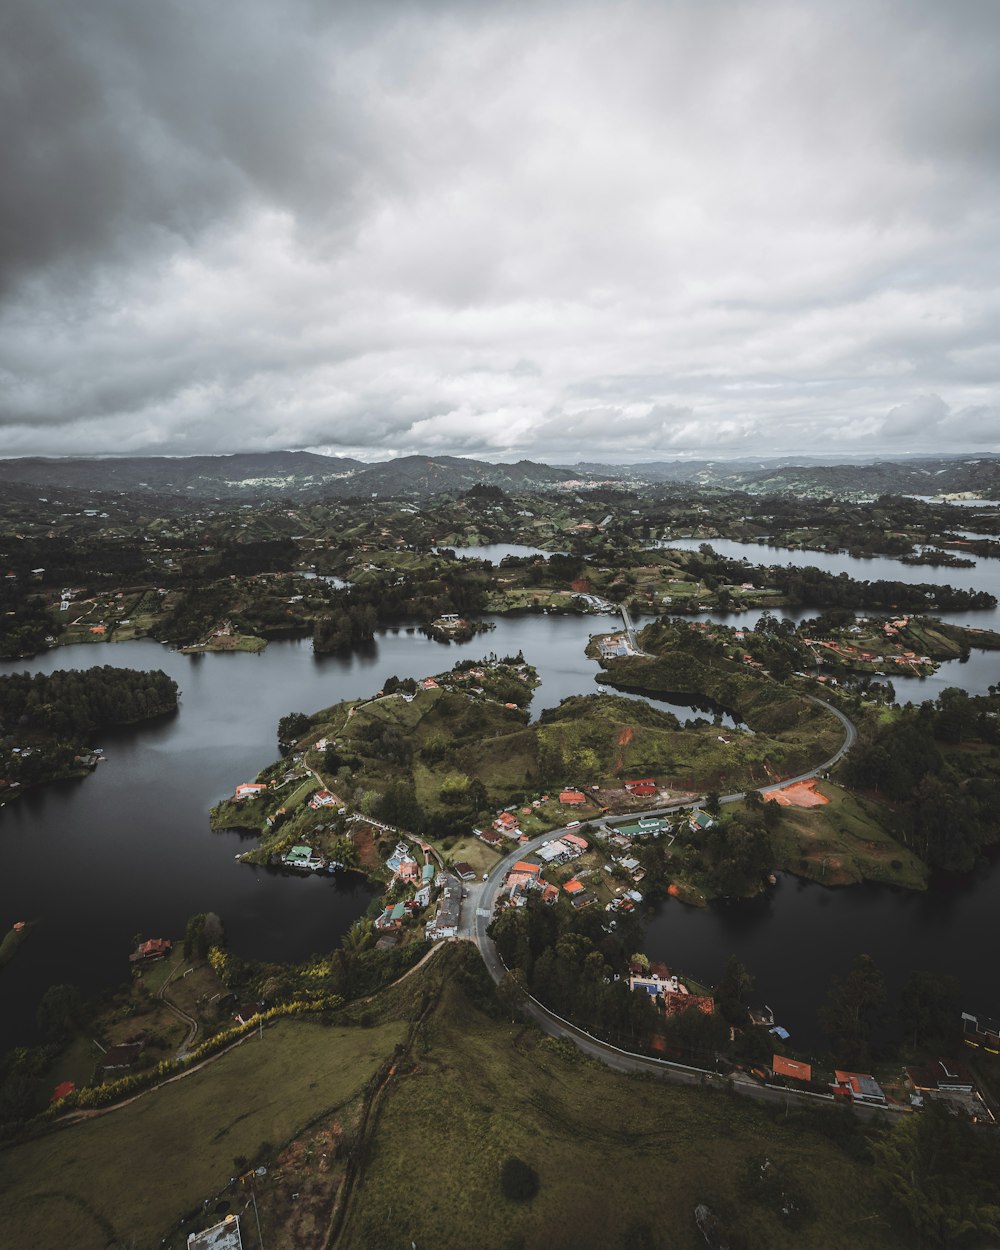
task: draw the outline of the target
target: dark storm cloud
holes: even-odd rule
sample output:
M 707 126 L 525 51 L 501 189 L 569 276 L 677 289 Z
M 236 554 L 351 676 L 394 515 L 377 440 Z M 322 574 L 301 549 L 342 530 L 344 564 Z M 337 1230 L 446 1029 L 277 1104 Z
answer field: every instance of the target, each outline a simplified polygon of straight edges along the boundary
M 223 450 L 314 445 L 381 455 L 416 450 L 542 457 L 878 448 L 996 447 L 1000 308 L 1000 11 L 992 3 L 706 2 L 493 6 L 422 2 L 331 6 L 299 0 L 218 4 L 12 1 L 0 24 L 0 453 Z

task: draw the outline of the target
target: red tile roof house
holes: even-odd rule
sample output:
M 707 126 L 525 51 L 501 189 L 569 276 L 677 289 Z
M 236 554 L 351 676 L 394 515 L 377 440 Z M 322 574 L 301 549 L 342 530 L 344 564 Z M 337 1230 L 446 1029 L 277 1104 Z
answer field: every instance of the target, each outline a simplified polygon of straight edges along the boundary
M 772 1069 L 775 1075 L 784 1076 L 803 1081 L 811 1081 L 812 1077 L 811 1065 L 807 1063 L 790 1059 L 777 1054 L 773 1054 L 772 1063 Z
M 855 1102 L 882 1106 L 886 1106 L 886 1098 L 878 1083 L 872 1075 L 834 1070 L 835 1083 L 831 1086 L 835 1095 L 849 1098 Z
M 236 787 L 234 794 L 234 801 L 241 801 L 245 799 L 254 797 L 266 791 L 267 787 L 265 784 L 257 783 L 242 783 Z
M 140 944 L 136 951 L 129 956 L 130 962 L 146 962 L 164 958 L 170 954 L 172 949 L 172 942 L 167 939 L 150 939 Z
M 565 789 L 560 792 L 559 798 L 560 804 L 574 806 L 581 805 L 586 803 L 586 796 L 580 791 L 573 789 Z
M 310 808 L 317 810 L 323 806 L 328 806 L 337 802 L 336 797 L 328 790 L 323 788 L 316 791 L 309 800 L 308 804 Z
M 564 833 L 559 840 L 573 847 L 582 853 L 588 849 L 588 844 L 587 840 L 575 834 L 569 833 Z
M 501 833 L 510 836 L 516 835 L 519 831 L 519 827 L 517 818 L 514 814 L 507 812 L 501 812 L 493 823 L 496 830 Z

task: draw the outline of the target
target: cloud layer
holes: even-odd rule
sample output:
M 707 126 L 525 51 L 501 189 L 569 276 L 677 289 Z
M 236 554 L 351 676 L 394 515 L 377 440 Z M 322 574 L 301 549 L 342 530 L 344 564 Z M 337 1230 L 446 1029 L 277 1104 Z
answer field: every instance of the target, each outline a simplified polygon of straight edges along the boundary
M 125 0 L 12 0 L 0 38 L 0 455 L 229 451 L 305 446 L 372 456 L 414 451 L 552 459 L 783 452 L 1000 450 L 1000 9 L 988 0 L 951 3 L 792 0 L 480 5 L 440 2 L 332 6 L 300 0 L 140 5 Z

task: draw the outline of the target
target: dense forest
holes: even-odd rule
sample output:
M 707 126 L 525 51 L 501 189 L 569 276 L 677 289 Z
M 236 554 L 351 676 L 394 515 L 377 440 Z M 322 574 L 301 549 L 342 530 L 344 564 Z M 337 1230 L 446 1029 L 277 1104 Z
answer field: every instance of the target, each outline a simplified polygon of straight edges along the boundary
M 80 772 L 87 764 L 79 755 L 90 736 L 105 728 L 142 721 L 177 709 L 177 684 L 162 671 L 145 672 L 105 666 L 82 671 L 57 671 L 51 674 L 14 674 L 0 678 L 0 780 L 4 787 L 33 785 Z
M 85 670 L 61 670 L 48 674 L 14 674 L 0 678 L 0 727 L 6 735 L 19 730 L 61 737 L 86 736 L 102 728 L 136 722 L 173 710 L 177 704 L 177 683 L 160 670 L 145 672 L 105 665 Z
M 971 697 L 959 688 L 944 691 L 936 701 L 901 709 L 864 734 L 844 763 L 847 784 L 894 804 L 905 815 L 904 841 L 924 862 L 950 870 L 970 869 L 980 851 L 1000 839 L 1000 696 Z

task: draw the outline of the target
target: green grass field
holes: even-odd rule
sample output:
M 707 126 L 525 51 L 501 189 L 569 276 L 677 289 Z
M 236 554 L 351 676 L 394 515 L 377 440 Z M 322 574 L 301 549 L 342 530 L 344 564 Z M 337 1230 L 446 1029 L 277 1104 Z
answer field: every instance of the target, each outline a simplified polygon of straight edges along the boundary
M 202 1071 L 118 1111 L 0 1152 L 0 1227 L 11 1250 L 70 1245 L 79 1250 L 126 1246 L 154 1250 L 182 1216 L 219 1194 L 234 1173 L 236 1156 L 257 1156 L 264 1141 L 269 1168 L 256 1193 L 267 1250 L 318 1247 L 344 1172 L 331 1153 L 340 1125 L 357 1125 L 358 1093 L 406 1034 L 405 1023 L 431 1004 L 378 1103 L 337 1249 L 433 1247 L 437 1250 L 578 1250 L 582 1247 L 688 1250 L 704 1245 L 692 1218 L 696 1203 L 708 1203 L 743 1250 L 829 1250 L 900 1247 L 884 1219 L 869 1162 L 835 1143 L 845 1138 L 826 1108 L 813 1112 L 766 1109 L 729 1094 L 616 1074 L 565 1044 L 484 1009 L 493 998 L 477 953 L 465 944 L 444 948 L 427 966 L 371 1003 L 372 1028 L 287 1021 L 253 1038 Z M 775 1208 L 744 1201 L 739 1184 L 751 1161 L 766 1155 L 816 1211 L 798 1229 L 789 1227 Z M 537 1195 L 526 1202 L 507 1199 L 499 1186 L 500 1165 L 512 1155 L 525 1160 L 541 1179 Z M 258 1250 L 255 1222 L 249 1212 L 243 1222 L 244 1247 Z M 228 1195 L 241 1210 L 248 1195 Z M 183 1232 L 168 1243 L 183 1246 Z
M 777 866 L 828 885 L 852 884 L 867 880 L 889 883 L 912 889 L 926 889 L 927 867 L 892 836 L 891 813 L 876 803 L 857 797 L 835 785 L 820 783 L 817 790 L 829 799 L 828 805 L 809 808 L 783 807 L 781 820 L 772 836 Z
M 447 990 L 405 1072 L 395 1082 L 377 1125 L 363 1181 L 339 1244 L 357 1250 L 415 1245 L 443 1250 L 555 1250 L 585 1247 L 694 1249 L 705 1244 L 692 1219 L 695 1204 L 704 1201 L 742 1233 L 747 1250 L 879 1248 L 898 1245 L 884 1223 L 869 1171 L 802 1123 L 786 1122 L 737 1097 L 617 1075 L 530 1029 L 486 1017 L 454 985 Z M 797 1231 L 783 1226 L 780 1215 L 741 1202 L 737 1185 L 750 1157 L 766 1154 L 812 1198 L 818 1215 Z M 537 1196 L 529 1202 L 508 1201 L 499 1190 L 500 1167 L 508 1156 L 518 1156 L 536 1170 L 541 1182 Z
M 73 1245 L 74 1250 L 103 1250 L 108 1244 L 155 1248 L 178 1218 L 221 1190 L 233 1174 L 236 1155 L 253 1156 L 264 1140 L 280 1146 L 323 1112 L 348 1101 L 379 1066 L 403 1035 L 404 1025 L 392 1021 L 369 1029 L 324 1026 L 313 1022 L 289 1020 L 271 1027 L 190 1077 L 154 1091 L 122 1109 L 0 1153 L 0 1243 L 13 1250 Z

